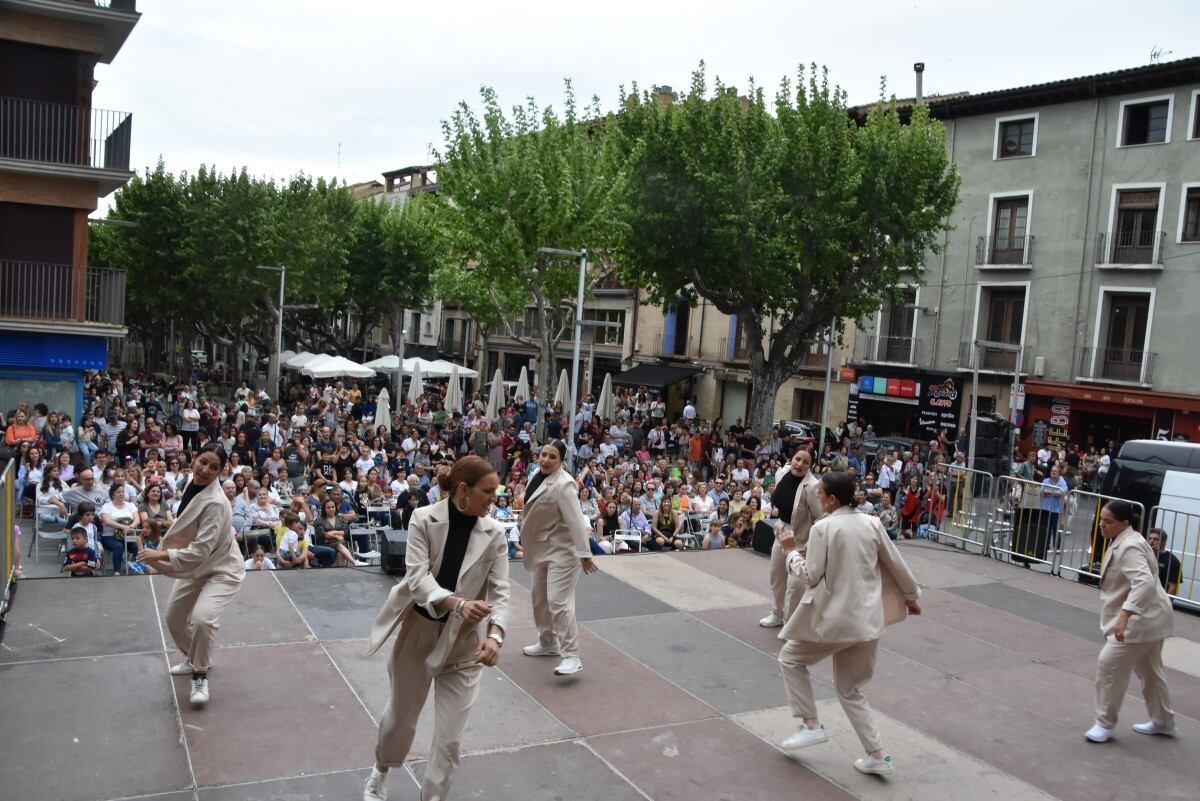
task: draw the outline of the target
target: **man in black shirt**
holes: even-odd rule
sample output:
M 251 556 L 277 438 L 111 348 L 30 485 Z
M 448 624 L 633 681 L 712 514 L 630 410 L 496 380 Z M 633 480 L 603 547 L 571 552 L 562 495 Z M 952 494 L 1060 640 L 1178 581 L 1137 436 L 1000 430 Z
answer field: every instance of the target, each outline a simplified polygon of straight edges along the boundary
M 299 432 L 294 432 L 283 451 L 283 456 L 289 481 L 295 489 L 303 484 L 305 463 L 308 457 L 307 452 L 301 443 Z
M 1177 595 L 1181 578 L 1182 568 L 1180 560 L 1167 549 L 1168 537 L 1167 533 L 1161 528 L 1151 528 L 1147 536 L 1147 541 L 1157 556 L 1159 568 L 1159 581 L 1169 595 Z

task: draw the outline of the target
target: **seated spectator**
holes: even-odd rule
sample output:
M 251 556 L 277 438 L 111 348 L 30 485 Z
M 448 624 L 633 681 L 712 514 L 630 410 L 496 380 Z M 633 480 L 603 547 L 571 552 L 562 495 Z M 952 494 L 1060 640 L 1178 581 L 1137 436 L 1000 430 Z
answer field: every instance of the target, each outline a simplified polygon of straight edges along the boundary
M 143 529 L 150 521 L 157 522 L 165 531 L 175 520 L 174 514 L 164 499 L 162 486 L 157 483 L 151 483 L 143 494 L 143 499 L 138 508 L 139 521 Z
M 149 519 L 143 522 L 139 537 L 139 549 L 161 549 L 162 534 L 166 529 L 161 519 Z M 158 572 L 149 564 L 142 562 L 130 561 L 130 571 L 136 573 L 154 574 Z
M 652 526 L 650 521 L 643 512 L 642 502 L 637 497 L 631 497 L 628 510 L 621 513 L 620 528 L 638 535 L 642 538 L 642 543 L 646 542 L 646 538 L 652 533 Z
M 245 570 L 250 571 L 276 570 L 275 562 L 267 555 L 265 550 L 261 546 L 257 546 L 251 556 L 245 560 Z
M 868 501 L 865 490 L 859 489 L 854 493 L 854 509 L 865 514 L 872 515 L 875 513 L 875 505 Z
M 278 550 L 276 556 L 281 569 L 301 569 L 310 567 L 317 561 L 317 557 L 310 549 L 306 528 L 302 521 L 294 515 L 287 513 L 287 519 L 279 539 Z
M 879 503 L 876 505 L 874 513 L 879 519 L 891 539 L 895 541 L 898 537 L 898 511 L 892 503 L 891 493 L 884 491 L 881 495 Z
M 710 550 L 721 549 L 726 547 L 726 539 L 721 529 L 721 524 L 715 519 L 709 518 L 706 531 L 703 539 L 702 546 L 705 550 Z
M 670 548 L 677 550 L 683 550 L 683 541 L 678 537 L 682 530 L 682 518 L 674 509 L 670 497 L 664 496 L 653 516 L 651 533 L 643 536 L 642 543 L 644 548 L 653 551 L 658 551 Z
M 99 572 L 99 561 L 95 550 L 89 545 L 87 532 L 82 527 L 76 527 L 71 529 L 69 536 L 71 546 L 67 549 L 62 566 L 62 571 L 73 577 L 94 576 Z
M 347 546 L 348 526 L 347 522 L 339 516 L 337 503 L 331 498 L 326 498 L 322 504 L 321 514 L 314 519 L 313 524 L 314 541 L 316 545 L 334 550 L 343 564 L 354 566 L 367 566 L 369 562 L 356 559 Z
M 490 514 L 494 519 L 505 521 L 512 519 L 512 511 L 509 507 L 509 497 L 507 493 L 500 493 L 496 495 L 495 503 Z
M 603 512 L 597 519 L 594 525 L 594 536 L 591 541 L 592 553 L 598 555 L 615 553 L 616 533 L 622 528 L 618 508 L 618 504 L 614 501 L 610 500 L 605 503 Z
M 59 478 L 59 468 L 57 463 L 52 463 L 44 469 L 41 481 L 36 491 L 36 498 L 37 514 L 42 522 L 51 525 L 60 525 L 65 523 L 68 515 L 67 505 L 63 499 L 64 491 L 63 485 Z
M 747 548 L 752 546 L 754 525 L 749 510 L 744 510 L 735 516 L 726 534 L 727 541 L 732 547 Z
M 120 573 L 126 558 L 135 558 L 138 550 L 137 543 L 125 541 L 125 536 L 134 536 L 138 533 L 137 510 L 127 501 L 123 485 L 115 482 L 109 489 L 109 500 L 99 509 L 99 519 L 102 526 L 100 539 L 102 546 L 112 554 L 114 573 Z
M 910 540 L 915 534 L 917 527 L 921 523 L 923 495 L 919 477 L 913 476 L 908 483 L 902 490 L 899 498 L 900 510 L 900 536 Z

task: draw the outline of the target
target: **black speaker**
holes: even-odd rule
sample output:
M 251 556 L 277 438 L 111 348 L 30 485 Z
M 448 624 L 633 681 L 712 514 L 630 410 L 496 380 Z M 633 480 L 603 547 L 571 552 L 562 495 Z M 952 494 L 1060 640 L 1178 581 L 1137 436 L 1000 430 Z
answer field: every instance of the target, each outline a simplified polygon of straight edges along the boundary
M 977 457 L 983 457 L 990 458 L 995 457 L 1004 452 L 1007 447 L 1007 440 L 998 438 L 981 436 L 976 439 L 975 446 L 975 452 Z
M 775 539 L 775 532 L 773 527 L 764 521 L 758 521 L 755 525 L 752 534 L 752 548 L 757 552 L 770 555 Z
M 406 571 L 405 557 L 407 544 L 408 534 L 406 530 L 392 529 L 384 529 L 380 544 L 380 562 L 382 570 L 389 575 L 404 575 Z

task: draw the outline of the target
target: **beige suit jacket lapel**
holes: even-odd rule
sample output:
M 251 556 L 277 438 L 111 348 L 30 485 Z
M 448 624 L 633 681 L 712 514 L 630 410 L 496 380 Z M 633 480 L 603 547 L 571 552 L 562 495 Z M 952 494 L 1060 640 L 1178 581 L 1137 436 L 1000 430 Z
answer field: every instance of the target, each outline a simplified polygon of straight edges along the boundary
M 197 494 L 175 521 L 163 537 L 164 547 L 170 547 L 174 548 L 185 547 L 194 539 L 199 518 L 202 512 L 219 497 L 219 502 L 227 503 L 219 481 L 215 480 Z
M 525 499 L 523 506 L 528 507 L 532 502 L 542 499 L 550 489 L 558 484 L 563 471 L 561 469 L 546 477 L 536 489 L 533 495 Z

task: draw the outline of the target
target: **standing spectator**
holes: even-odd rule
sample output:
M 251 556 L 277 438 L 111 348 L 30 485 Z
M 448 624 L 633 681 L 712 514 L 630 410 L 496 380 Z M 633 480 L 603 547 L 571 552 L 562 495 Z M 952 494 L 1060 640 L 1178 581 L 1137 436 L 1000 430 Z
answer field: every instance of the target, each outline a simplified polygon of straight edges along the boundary
M 1174 596 L 1178 594 L 1179 585 L 1182 575 L 1182 566 L 1180 561 L 1168 548 L 1168 536 L 1165 530 L 1161 528 L 1151 528 L 1147 537 L 1148 542 L 1157 557 L 1159 581 L 1168 594 Z
M 184 401 L 183 407 L 180 411 L 180 430 L 183 442 L 183 448 L 191 452 L 196 446 L 196 436 L 201 426 L 201 413 L 194 400 L 188 399 Z M 168 460 L 171 455 L 168 451 Z
M 1046 532 L 1046 539 L 1048 546 L 1053 548 L 1057 554 L 1062 552 L 1061 534 L 1058 523 L 1068 490 L 1068 484 L 1061 476 L 1059 467 L 1056 465 L 1050 468 L 1050 474 L 1043 481 L 1041 504 Z

